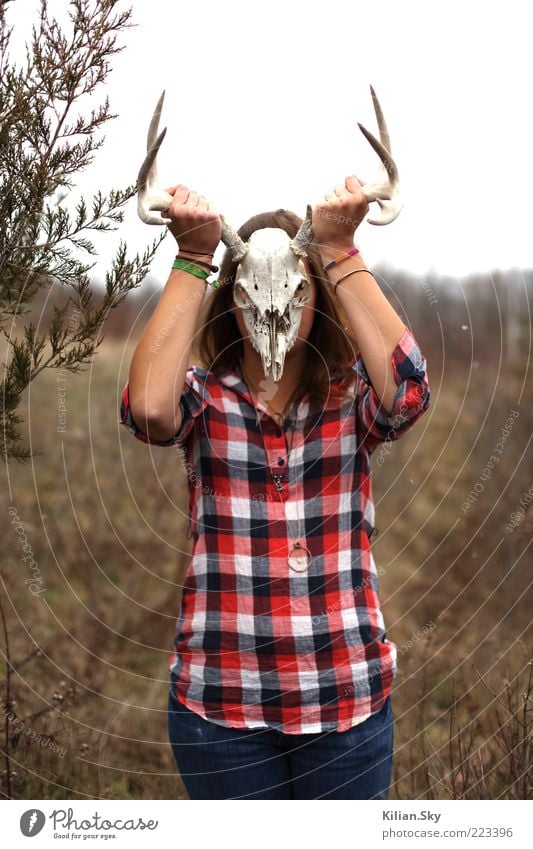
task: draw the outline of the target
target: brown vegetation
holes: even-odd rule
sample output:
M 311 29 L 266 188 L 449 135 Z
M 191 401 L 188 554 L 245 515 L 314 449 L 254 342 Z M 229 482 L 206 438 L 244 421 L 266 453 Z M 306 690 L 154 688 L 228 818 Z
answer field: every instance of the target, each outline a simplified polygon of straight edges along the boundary
M 412 329 L 428 359 L 432 408 L 412 432 L 373 460 L 377 532 L 372 550 L 381 569 L 380 590 L 388 637 L 397 644 L 399 673 L 392 692 L 395 720 L 394 799 L 532 799 L 531 741 L 533 705 L 531 599 L 533 512 L 523 498 L 533 483 L 529 305 L 532 279 L 524 274 L 509 298 L 505 274 L 466 281 L 422 280 L 386 269 L 380 279 L 386 293 Z M 28 391 L 23 413 L 35 458 L 26 466 L 9 464 L 1 513 L 3 644 L 10 661 L 0 669 L 3 701 L 3 794 L 13 798 L 186 798 L 177 776 L 166 732 L 167 665 L 179 606 L 179 588 L 189 559 L 190 541 L 186 540 L 186 474 L 174 449 L 151 448 L 135 439 L 118 424 L 119 394 L 126 380 L 135 337 L 123 341 L 140 314 L 139 331 L 150 309 L 146 287 L 110 315 L 105 340 L 85 374 L 65 376 L 66 430 L 57 433 L 57 375 L 52 371 Z M 14 508 L 40 575 L 29 570 L 9 509 Z M 512 410 L 518 412 L 497 455 L 496 449 Z M 42 578 L 32 593 L 28 579 Z M 490 456 L 499 458 L 487 472 Z

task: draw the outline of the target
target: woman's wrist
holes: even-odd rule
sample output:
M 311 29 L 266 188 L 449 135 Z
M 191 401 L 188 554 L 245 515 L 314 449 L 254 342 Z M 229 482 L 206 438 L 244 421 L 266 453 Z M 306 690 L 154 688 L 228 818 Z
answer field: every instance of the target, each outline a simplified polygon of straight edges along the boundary
M 321 256 L 325 273 L 333 280 L 338 278 L 342 273 L 350 268 L 364 267 L 366 263 L 359 248 L 350 256 L 350 252 L 354 250 L 353 244 L 350 248 L 341 248 L 325 249 Z M 336 264 L 335 260 L 341 260 Z
M 353 255 L 346 255 L 340 262 L 329 267 L 325 271 L 334 295 L 338 298 L 338 288 L 342 289 L 344 284 L 345 279 L 367 281 L 362 285 L 368 285 L 369 276 L 372 281 L 374 277 L 367 267 L 364 258 L 359 250 Z M 336 249 L 333 259 L 340 257 L 349 252 Z M 332 260 L 329 253 L 322 258 L 326 267 Z
M 349 257 L 344 260 L 338 265 L 331 268 L 325 273 L 328 277 L 329 281 L 334 284 L 348 272 L 357 269 L 367 269 L 366 261 L 365 261 L 360 252 L 353 256 Z
M 355 247 L 353 241 L 351 243 L 347 242 L 342 244 L 328 245 L 323 245 L 319 246 L 319 251 L 324 266 L 337 259 L 342 255 L 350 251 Z

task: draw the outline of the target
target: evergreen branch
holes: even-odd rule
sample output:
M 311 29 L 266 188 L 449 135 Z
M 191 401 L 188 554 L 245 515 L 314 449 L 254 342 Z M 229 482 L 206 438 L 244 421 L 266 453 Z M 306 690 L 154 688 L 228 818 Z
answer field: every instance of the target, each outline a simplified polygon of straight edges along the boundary
M 83 198 L 69 204 L 70 194 L 81 171 L 89 167 L 105 143 L 101 130 L 115 117 L 107 97 L 95 104 L 96 91 L 108 77 L 113 57 L 124 48 L 118 39 L 131 25 L 131 9 L 119 10 L 119 0 L 69 0 L 69 25 L 61 26 L 49 12 L 46 0 L 42 0 L 23 61 L 16 65 L 7 54 L 11 32 L 6 19 L 9 0 L 0 0 L 0 230 L 0 329 L 7 352 L 0 392 L 0 446 L 4 457 L 25 461 L 33 455 L 21 444 L 19 407 L 23 390 L 47 368 L 63 368 L 76 373 L 90 363 L 104 337 L 102 332 L 108 315 L 144 278 L 166 231 L 142 254 L 129 257 L 125 243 L 121 241 L 106 277 L 103 301 L 95 305 L 89 274 L 95 263 L 81 261 L 80 255 L 97 256 L 90 233 L 114 231 L 123 220 L 125 206 L 137 192 L 135 184 L 120 190 L 97 191 L 90 201 Z M 30 316 L 34 295 L 55 285 L 71 289 L 65 305 L 54 304 L 48 330 L 41 334 Z

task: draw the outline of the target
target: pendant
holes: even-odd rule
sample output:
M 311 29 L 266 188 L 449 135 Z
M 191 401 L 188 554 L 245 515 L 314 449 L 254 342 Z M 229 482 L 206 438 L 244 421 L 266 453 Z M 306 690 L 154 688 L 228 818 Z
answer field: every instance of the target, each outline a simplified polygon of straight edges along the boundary
M 281 482 L 282 476 L 280 475 L 272 475 L 274 482 L 277 491 L 283 491 L 283 485 Z
M 289 552 L 288 560 L 289 566 L 296 572 L 304 572 L 309 569 L 312 561 L 312 556 L 308 549 L 299 542 L 296 542 L 293 549 Z

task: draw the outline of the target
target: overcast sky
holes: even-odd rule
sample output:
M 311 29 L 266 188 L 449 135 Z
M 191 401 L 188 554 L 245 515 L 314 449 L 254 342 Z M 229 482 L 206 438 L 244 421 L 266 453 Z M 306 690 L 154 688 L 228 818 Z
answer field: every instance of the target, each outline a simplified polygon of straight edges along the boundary
M 374 86 L 387 119 L 405 205 L 398 220 L 383 228 L 362 223 L 355 238 L 369 264 L 384 261 L 423 275 L 431 270 L 447 274 L 465 274 L 477 270 L 532 266 L 532 207 L 533 93 L 529 4 L 518 2 L 358 2 L 269 0 L 263 3 L 165 0 L 132 0 L 137 28 L 125 34 L 126 49 L 117 59 L 106 89 L 118 118 L 107 127 L 107 141 L 82 187 L 122 186 L 134 181 L 144 155 L 147 125 L 161 89 L 167 89 L 162 125 L 169 126 L 158 166 L 163 185 L 181 182 L 207 196 L 236 228 L 254 213 L 283 206 L 304 216 L 307 202 L 314 203 L 351 172 L 369 182 L 378 160 L 357 127 L 357 121 L 376 132 L 369 84 Z M 142 249 L 160 230 L 138 221 L 134 202 L 120 233 L 132 248 Z M 175 250 L 168 237 L 153 265 L 153 274 L 164 283 Z M 35 9 L 35 3 L 26 0 L 16 8 Z M 67 0 L 56 0 L 54 8 L 67 8 Z

